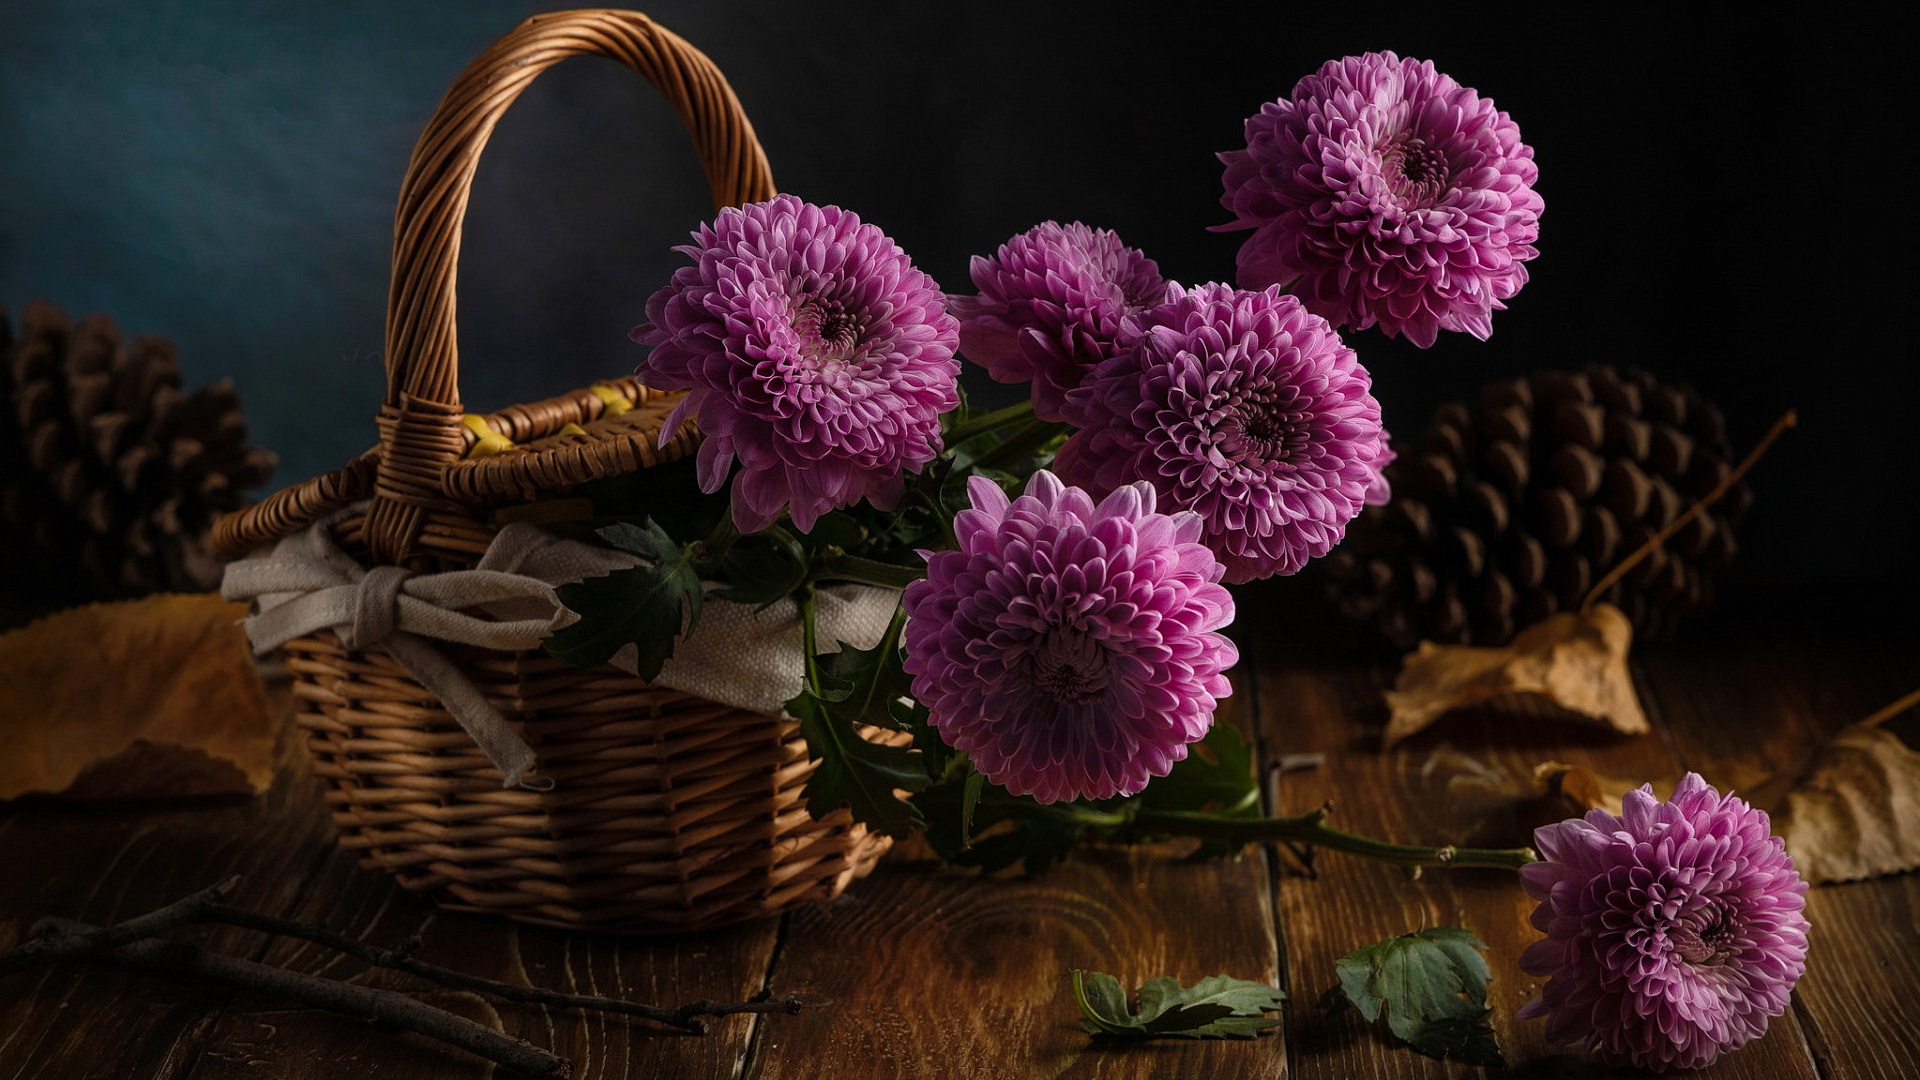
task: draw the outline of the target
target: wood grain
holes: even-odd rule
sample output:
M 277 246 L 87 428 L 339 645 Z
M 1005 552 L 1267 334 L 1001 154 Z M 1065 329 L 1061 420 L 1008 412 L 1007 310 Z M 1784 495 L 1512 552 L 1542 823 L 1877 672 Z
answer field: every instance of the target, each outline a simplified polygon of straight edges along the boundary
M 488 976 L 663 1003 L 748 996 L 763 988 L 802 994 L 816 1006 L 797 1016 L 731 1017 L 705 1038 L 662 1032 L 638 1021 L 484 1002 L 364 968 L 311 946 L 224 928 L 192 931 L 207 946 L 311 972 L 402 990 L 558 1051 L 590 1078 L 1005 1077 L 1466 1077 L 1478 1071 L 1420 1058 L 1349 1014 L 1327 1021 L 1315 1005 L 1338 956 L 1369 941 L 1440 922 L 1466 924 L 1490 944 L 1496 1028 L 1516 1077 L 1628 1078 L 1543 1041 L 1540 1024 L 1513 1018 L 1539 984 L 1517 970 L 1532 904 L 1503 871 L 1444 871 L 1410 882 L 1398 871 L 1333 852 L 1319 854 L 1310 880 L 1282 853 L 1257 853 L 1238 862 L 1187 862 L 1178 843 L 1133 850 L 1092 847 L 1040 878 L 950 871 L 910 844 L 835 903 L 774 921 L 666 940 L 585 935 L 439 911 L 338 852 L 299 757 L 289 755 L 275 788 L 259 800 L 79 806 L 41 800 L 0 809 L 0 948 L 43 913 L 106 923 L 151 909 L 235 871 L 244 875 L 237 902 L 389 945 L 418 934 L 422 958 Z M 1710 637 L 1711 646 L 1643 648 L 1635 670 L 1656 734 L 1625 740 L 1536 711 L 1488 708 L 1453 717 L 1391 751 L 1378 750 L 1391 667 L 1323 646 L 1254 603 L 1241 638 L 1245 661 L 1225 717 L 1253 733 L 1263 760 L 1319 751 L 1322 767 L 1282 778 L 1274 811 L 1299 811 L 1333 798 L 1336 825 L 1400 841 L 1514 843 L 1525 825 L 1488 792 L 1555 758 L 1613 777 L 1671 783 L 1690 767 L 1765 804 L 1781 792 L 1828 734 L 1920 683 L 1920 642 Z M 488 1066 L 437 1044 L 274 1002 L 76 965 L 0 981 L 0 1079 L 275 1080 L 480 1080 Z M 1760 1040 L 1695 1077 L 1894 1080 L 1920 1075 L 1920 874 L 1813 890 L 1814 947 L 1793 1008 Z M 1066 975 L 1074 966 L 1110 971 L 1131 985 L 1162 972 L 1187 980 L 1218 973 L 1278 981 L 1293 995 L 1284 1036 L 1232 1043 L 1158 1042 L 1122 1050 L 1094 1044 L 1078 1027 Z
M 308 886 L 278 914 L 325 925 L 354 938 L 391 946 L 413 936 L 421 940 L 418 959 L 507 982 L 670 1005 L 698 999 L 741 1001 L 761 991 L 779 925 L 770 919 L 723 930 L 671 938 L 598 935 L 527 926 L 481 915 L 447 912 L 399 888 L 388 875 L 359 866 L 352 854 L 329 847 Z M 265 961 L 310 974 L 410 992 L 441 1008 L 528 1040 L 571 1061 L 577 1080 L 639 1076 L 728 1076 L 745 1053 L 753 1022 L 742 1015 L 712 1022 L 708 1035 L 696 1037 L 628 1018 L 512 1004 L 432 987 L 401 973 L 374 969 L 313 944 L 287 939 L 265 940 L 256 935 Z M 199 1080 L 285 1075 L 289 1077 L 387 1076 L 419 1080 L 477 1080 L 494 1074 L 491 1064 L 414 1035 L 369 1032 L 365 1026 L 332 1014 L 243 999 L 213 1020 L 204 1035 L 206 1050 L 186 1076 Z
M 761 1080 L 810 1080 L 817 1077 L 899 1078 L 962 1076 L 980 1080 L 1045 1077 L 1284 1077 L 1285 1041 L 1271 1036 L 1248 1041 L 1165 1040 L 1121 1049 L 1096 1045 L 1080 1027 L 1068 979 L 1073 968 L 1107 971 L 1131 989 L 1163 973 L 1188 983 L 1216 973 L 1275 983 L 1279 968 L 1265 857 L 1257 853 L 1239 860 L 1186 861 L 1180 844 L 1135 848 L 1089 847 L 1037 878 L 943 869 L 916 846 L 889 856 L 874 876 L 828 906 L 795 913 L 773 972 L 777 986 L 830 1001 L 829 1007 L 767 1027 L 746 1075 Z M 1222 712 L 1226 722 L 1241 722 L 1251 711 L 1245 686 Z
M 276 784 L 261 798 L 92 806 L 45 800 L 12 808 L 0 820 L 0 849 L 9 877 L 0 901 L 0 947 L 10 946 L 40 915 L 55 914 L 105 924 L 146 912 L 235 873 L 243 875 L 234 902 L 271 911 L 291 906 L 332 849 L 328 826 L 289 750 Z M 191 1068 L 215 1020 L 231 998 L 225 991 L 163 981 L 97 967 L 70 965 L 0 980 L 0 1062 L 11 1067 L 10 1080 L 79 1077 L 181 1077 Z M 256 959 L 260 947 L 241 932 L 226 928 L 199 928 L 191 936 L 210 948 Z M 282 688 L 273 699 L 278 715 L 287 716 L 288 698 Z
M 48 802 L 7 811 L 0 819 L 0 850 L 9 866 L 33 868 L 10 879 L 0 899 L 0 947 L 11 945 L 40 914 L 57 913 L 100 923 L 140 914 L 233 872 L 244 875 L 233 900 L 244 907 L 328 925 L 362 939 L 389 944 L 421 936 L 420 958 L 495 978 L 675 1005 L 690 999 L 742 1000 L 761 990 L 778 928 L 774 920 L 674 940 L 612 937 L 526 927 L 487 917 L 442 912 L 336 849 L 317 788 L 292 740 L 276 786 L 262 799 L 92 807 Z M 490 1064 L 417 1036 L 382 1032 L 348 1018 L 97 967 L 75 965 L 0 981 L 0 1075 L 10 1079 L 300 1077 L 480 1078 L 492 1075 Z M 425 1001 L 545 1046 L 572 1060 L 581 1079 L 636 1076 L 729 1076 L 746 1053 L 753 1019 L 730 1016 L 698 1038 L 620 1017 L 570 1014 L 429 988 L 401 974 L 378 972 L 315 946 L 228 928 L 202 928 L 187 932 L 210 948 L 319 975 L 418 992 Z M 282 692 L 276 703 L 284 716 L 291 706 Z
M 693 999 L 742 1000 L 759 991 L 778 928 L 773 920 L 673 939 L 616 937 L 525 926 L 486 916 L 446 912 L 398 888 L 385 875 L 360 868 L 344 853 L 329 861 L 305 900 L 289 913 L 295 919 L 323 923 L 358 939 L 390 945 L 417 935 L 419 959 L 502 981 L 670 1005 Z M 499 1002 L 475 994 L 434 988 L 402 973 L 372 969 L 311 944 L 281 939 L 268 950 L 265 960 L 297 971 L 413 993 L 424 1001 L 526 1040 L 570 1060 L 578 1080 L 648 1076 L 727 1076 L 746 1051 L 752 1020 L 734 1016 L 714 1023 L 706 1036 L 693 1036 L 629 1018 Z M 364 1027 L 331 1014 L 248 999 L 221 1016 L 208 1035 L 208 1052 L 189 1075 L 195 1080 L 222 1080 L 276 1076 L 392 1075 L 413 1080 L 478 1080 L 493 1075 L 491 1064 L 412 1035 L 381 1034 L 369 1046 Z

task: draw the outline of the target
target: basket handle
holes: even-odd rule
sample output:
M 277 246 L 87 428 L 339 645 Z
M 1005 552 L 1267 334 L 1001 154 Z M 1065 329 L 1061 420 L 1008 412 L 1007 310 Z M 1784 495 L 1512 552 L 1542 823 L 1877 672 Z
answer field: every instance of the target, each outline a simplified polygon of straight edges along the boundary
M 586 55 L 615 58 L 651 80 L 679 114 L 692 137 L 717 207 L 768 199 L 775 193 L 765 154 L 727 81 L 704 54 L 638 12 L 592 9 L 543 14 L 528 19 L 482 54 L 459 76 L 430 119 L 413 152 L 397 208 L 386 332 L 387 391 L 378 419 L 382 455 L 363 535 L 373 563 L 397 564 L 410 554 L 430 511 L 455 506 L 443 487 L 444 473 L 463 453 L 455 308 L 461 227 L 479 157 L 498 120 L 534 77 L 565 58 Z

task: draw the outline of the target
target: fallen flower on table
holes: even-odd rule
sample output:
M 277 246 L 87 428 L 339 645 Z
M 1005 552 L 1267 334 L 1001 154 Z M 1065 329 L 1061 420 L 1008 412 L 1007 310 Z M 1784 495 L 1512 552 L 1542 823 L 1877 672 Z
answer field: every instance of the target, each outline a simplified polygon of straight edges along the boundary
M 1525 892 L 1538 903 L 1530 921 L 1548 936 L 1530 946 L 1521 958 L 1522 971 L 1550 980 L 1519 1016 L 1548 1018 L 1547 1039 L 1580 1046 L 1603 1063 L 1654 1069 L 1697 1068 L 1763 1034 L 1769 1019 L 1785 1011 L 1792 987 L 1805 970 L 1808 928 L 1803 899 L 1807 888 L 1780 838 L 1770 833 L 1768 815 L 1735 796 L 1722 796 L 1697 774 L 1688 773 L 1669 801 L 1657 801 L 1649 786 L 1627 794 L 1621 816 L 1599 810 L 1536 831 L 1541 860 L 1519 870 Z
M 1846 882 L 1920 868 L 1920 754 L 1883 723 L 1920 701 L 1920 691 L 1862 721 L 1843 729 L 1820 751 L 1808 773 L 1790 790 L 1778 815 L 1777 828 L 1802 875 L 1811 883 Z
M 1204 978 L 1189 987 L 1181 987 L 1175 979 L 1163 975 L 1149 980 L 1138 989 L 1139 1012 L 1130 1011 L 1124 988 L 1115 977 L 1106 973 L 1075 970 L 1071 974 L 1073 992 L 1083 1015 L 1082 1027 L 1094 1036 L 1137 1039 L 1173 1036 L 1192 1038 L 1250 1038 L 1284 1023 L 1282 1019 L 1265 1015 L 1282 1008 L 1287 995 L 1282 990 L 1266 984 L 1217 975 Z
M 0 637 L 0 756 L 0 800 L 35 793 L 101 794 L 116 798 L 154 798 L 261 793 L 272 783 L 277 726 L 238 621 L 247 609 L 212 595 L 179 594 L 92 605 L 60 612 Z

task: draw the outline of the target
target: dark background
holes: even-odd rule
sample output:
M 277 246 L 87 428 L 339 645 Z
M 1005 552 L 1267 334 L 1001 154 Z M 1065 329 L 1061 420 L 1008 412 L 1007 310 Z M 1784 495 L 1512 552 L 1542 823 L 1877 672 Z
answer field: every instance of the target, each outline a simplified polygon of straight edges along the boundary
M 1515 7 L 1239 4 L 1166 5 L 880 4 L 663 0 L 644 9 L 716 60 L 751 114 L 783 190 L 848 207 L 887 230 L 949 291 L 968 292 L 967 258 L 1048 217 L 1112 228 L 1182 282 L 1230 279 L 1240 235 L 1206 231 L 1223 220 L 1216 152 L 1241 146 L 1241 121 L 1329 58 L 1384 47 L 1430 61 L 1509 111 L 1536 152 L 1546 208 L 1533 278 L 1484 344 L 1454 333 L 1425 351 L 1368 331 L 1351 335 L 1395 432 L 1416 437 L 1439 401 L 1472 397 L 1487 379 L 1595 361 L 1634 364 L 1694 386 L 1724 407 L 1741 450 L 1790 406 L 1802 423 L 1761 466 L 1729 590 L 1851 596 L 1915 585 L 1914 373 L 1907 335 L 1914 279 L 1912 120 L 1903 106 L 1910 60 L 1891 27 L 1834 4 L 1762 18 L 1734 8 L 1620 8 L 1557 15 Z M 11 0 L 0 28 L 0 303 L 15 311 L 39 297 L 180 342 L 190 384 L 235 377 L 259 441 L 283 454 L 278 486 L 338 464 L 372 442 L 393 200 L 413 141 L 441 93 L 474 54 L 542 4 L 444 0 L 428 3 L 88 3 Z M 502 124 L 482 165 L 466 233 L 461 282 L 463 381 L 468 407 L 482 411 L 630 370 L 639 354 L 624 336 L 679 258 L 667 250 L 711 210 L 685 133 L 648 84 L 609 62 L 575 61 L 544 75 Z

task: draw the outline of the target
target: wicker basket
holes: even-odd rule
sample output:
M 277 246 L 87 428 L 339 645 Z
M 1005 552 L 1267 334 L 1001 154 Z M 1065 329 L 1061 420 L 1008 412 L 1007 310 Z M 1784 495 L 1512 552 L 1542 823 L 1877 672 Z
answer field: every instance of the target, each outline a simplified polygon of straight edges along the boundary
M 799 797 L 812 767 L 795 723 L 673 692 L 610 668 L 580 671 L 545 655 L 448 648 L 444 653 L 530 743 L 552 790 L 503 789 L 501 774 L 427 689 L 378 645 L 356 653 L 323 630 L 286 646 L 304 727 L 343 845 L 449 908 L 492 912 L 525 921 L 601 930 L 668 931 L 720 925 L 835 896 L 870 868 L 890 842 L 851 822 L 844 809 L 815 821 Z M 478 158 L 498 118 L 540 71 L 571 56 L 615 58 L 651 79 L 678 112 L 693 137 L 717 206 L 765 199 L 775 193 L 765 157 L 729 86 L 704 55 L 638 13 L 590 10 L 532 17 L 482 55 L 457 79 L 416 145 L 399 201 L 387 325 L 387 393 L 378 416 L 379 444 L 341 469 L 280 492 L 217 523 L 215 542 L 229 556 L 249 551 L 366 501 L 335 524 L 333 538 L 366 566 L 397 565 L 420 571 L 470 569 L 493 538 L 492 508 L 559 495 L 571 486 L 686 456 L 700 438 L 690 427 L 661 447 L 656 437 L 674 399 L 623 379 L 480 418 L 514 446 L 486 457 L 468 456 L 478 436 L 459 405 L 455 335 L 455 280 L 462 219 Z

